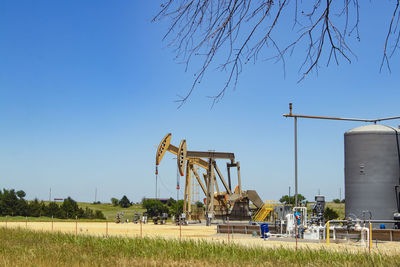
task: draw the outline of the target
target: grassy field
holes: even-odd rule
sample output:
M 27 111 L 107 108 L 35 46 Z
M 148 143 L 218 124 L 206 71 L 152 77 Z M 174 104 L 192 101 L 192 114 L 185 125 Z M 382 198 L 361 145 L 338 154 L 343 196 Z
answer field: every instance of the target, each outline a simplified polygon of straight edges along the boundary
M 114 220 L 118 212 L 124 212 L 124 218 L 128 218 L 131 222 L 132 221 L 134 213 L 137 212 L 142 213 L 146 211 L 140 204 L 135 204 L 128 208 L 122 208 L 118 206 L 116 206 L 116 207 L 109 203 L 99 204 L 97 204 L 80 202 L 78 203 L 79 207 L 85 208 L 87 207 L 93 210 L 101 210 L 108 220 Z
M 267 249 L 258 247 L 254 248 L 216 243 L 208 243 L 204 241 L 184 241 L 143 238 L 123 238 L 111 237 L 107 238 L 56 233 L 35 232 L 21 229 L 10 229 L 0 228 L 0 266 L 98 266 L 158 265 L 163 266 L 176 265 L 181 266 L 186 265 L 205 266 L 226 264 L 232 266 L 275 266 L 279 265 L 316 266 L 398 266 L 400 259 L 400 255 L 390 256 L 377 254 L 338 252 L 323 250 L 315 250 L 305 249 L 297 251 L 283 248 Z
M 88 203 L 82 202 L 78 202 L 78 206 L 84 209 L 87 207 L 93 210 L 98 210 L 102 211 L 106 218 L 110 221 L 114 221 L 118 212 L 124 212 L 124 218 L 132 221 L 134 213 L 138 212 L 142 213 L 146 211 L 140 204 L 135 204 L 128 208 L 122 208 L 116 205 L 116 207 L 109 203 L 99 204 Z M 17 216 L 13 216 L 1 217 L 0 215 L 0 221 L 6 221 L 4 220 L 13 221 L 25 221 L 27 217 Z M 28 221 L 51 221 L 52 219 L 48 217 L 28 217 Z M 54 221 L 74 221 L 74 219 L 58 219 L 54 218 Z M 92 219 L 80 219 L 80 221 L 102 221 L 104 220 Z M 60 202 L 56 202 L 60 205 L 63 204 Z M 48 201 L 43 201 L 47 204 L 48 204 Z

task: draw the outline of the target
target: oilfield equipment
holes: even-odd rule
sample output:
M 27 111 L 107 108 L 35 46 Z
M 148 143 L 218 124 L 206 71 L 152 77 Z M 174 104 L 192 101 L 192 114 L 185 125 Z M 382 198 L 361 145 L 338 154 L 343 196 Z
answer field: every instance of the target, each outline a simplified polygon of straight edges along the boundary
M 295 197 L 295 206 L 290 210 L 286 210 L 287 207 L 280 207 L 280 211 L 274 213 L 276 220 L 269 228 L 277 236 L 292 237 L 308 239 L 325 239 L 328 245 L 331 239 L 338 240 L 361 240 L 360 244 L 366 246 L 367 240 L 400 241 L 400 128 L 376 124 L 383 121 L 400 119 L 400 116 L 372 119 L 347 118 L 301 115 L 291 113 L 293 104 L 289 103 L 289 113 L 282 116 L 294 119 Z M 345 218 L 341 220 L 335 220 L 325 221 L 323 216 L 325 208 L 325 196 L 315 196 L 315 202 L 311 207 L 312 213 L 310 217 L 307 212 L 307 208 L 299 206 L 297 198 L 298 191 L 297 136 L 297 124 L 299 118 L 350 121 L 370 123 L 366 125 L 349 130 L 344 134 L 345 182 Z M 259 226 L 247 225 L 236 225 L 231 227 L 238 233 L 248 233 Z M 218 225 L 218 232 L 228 231 L 226 225 Z
M 295 197 L 294 207 L 281 205 L 271 202 L 263 202 L 255 190 L 243 190 L 240 172 L 240 163 L 236 161 L 233 153 L 209 151 L 193 151 L 187 150 L 186 140 L 182 140 L 178 147 L 171 144 L 171 134 L 167 134 L 162 140 L 158 147 L 156 157 L 156 175 L 162 158 L 167 151 L 177 156 L 177 167 L 181 176 L 185 176 L 184 215 L 186 219 L 191 220 L 191 188 L 192 174 L 197 180 L 205 196 L 206 216 L 208 224 L 213 219 L 249 220 L 249 224 L 237 223 L 226 223 L 218 224 L 217 232 L 222 233 L 235 233 L 252 234 L 256 231 L 261 234 L 262 229 L 270 231 L 272 236 L 292 237 L 317 240 L 325 239 L 329 245 L 330 239 L 362 240 L 361 244 L 365 245 L 367 240 L 372 240 L 372 236 L 377 240 L 400 241 L 400 129 L 376 123 L 400 118 L 394 117 L 371 119 L 346 118 L 300 115 L 292 114 L 292 104 L 289 103 L 289 113 L 282 116 L 294 119 Z M 325 221 L 324 217 L 325 205 L 325 197 L 321 195 L 315 196 L 315 201 L 309 212 L 305 204 L 300 204 L 297 198 L 298 193 L 297 138 L 297 123 L 299 118 L 308 119 L 320 119 L 362 122 L 371 124 L 355 128 L 348 131 L 344 134 L 345 182 L 345 218 Z M 228 180 L 225 180 L 215 160 L 226 160 Z M 230 168 L 237 168 L 237 186 L 233 189 Z M 264 220 L 269 217 L 270 222 L 266 228 Z M 198 173 L 199 169 L 204 172 L 202 179 Z M 251 209 L 250 202 L 257 208 Z
M 260 218 L 267 215 L 271 210 L 270 206 L 264 204 L 255 190 L 243 190 L 241 181 L 239 161 L 235 161 L 235 157 L 234 153 L 209 151 L 193 151 L 187 150 L 187 145 L 186 140 L 182 140 L 178 147 L 171 144 L 171 134 L 169 133 L 161 140 L 156 153 L 156 176 L 158 173 L 158 166 L 167 151 L 177 156 L 177 164 L 180 176 L 185 176 L 184 205 L 183 211 L 187 220 L 192 220 L 192 211 L 191 207 L 192 197 L 191 192 L 192 172 L 205 196 L 205 207 L 207 223 L 210 223 L 212 219 L 225 219 L 228 215 L 231 220 L 251 220 L 251 215 L 250 200 L 257 209 Z M 228 180 L 226 181 L 221 172 L 217 164 L 216 160 L 227 160 L 226 166 L 227 170 Z M 236 168 L 237 172 L 237 186 L 232 190 L 231 168 Z M 197 168 L 204 170 L 203 181 L 198 173 Z M 224 191 L 220 190 L 218 181 L 222 184 Z
M 346 218 L 354 219 L 384 220 L 391 227 L 400 228 L 400 129 L 383 125 L 377 125 L 378 122 L 400 119 L 400 116 L 372 119 L 348 118 L 319 116 L 299 115 L 292 113 L 292 103 L 289 103 L 289 114 L 283 114 L 284 117 L 294 118 L 295 160 L 295 196 L 297 193 L 297 118 L 333 120 L 352 121 L 370 123 L 374 124 L 366 125 L 347 131 L 344 135 L 345 153 L 345 210 Z

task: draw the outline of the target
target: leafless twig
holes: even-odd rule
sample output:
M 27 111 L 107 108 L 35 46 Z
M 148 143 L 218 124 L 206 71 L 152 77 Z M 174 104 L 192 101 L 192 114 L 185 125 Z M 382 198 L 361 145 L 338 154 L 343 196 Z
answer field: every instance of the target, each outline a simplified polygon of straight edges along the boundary
M 154 22 L 167 17 L 171 22 L 170 26 L 164 37 L 176 53 L 176 58 L 185 63 L 186 69 L 195 57 L 201 60 L 201 66 L 195 74 L 193 82 L 186 95 L 177 100 L 179 107 L 184 104 L 212 66 L 219 62 L 216 68 L 227 73 L 225 83 L 215 96 L 212 96 L 213 104 L 222 98 L 229 87 L 236 87 L 243 65 L 251 60 L 255 62 L 262 58 L 266 60 L 274 60 L 282 63 L 284 76 L 286 67 L 285 58 L 300 49 L 305 49 L 304 57 L 299 69 L 300 75 L 299 82 L 306 78 L 313 70 L 318 71 L 322 59 L 328 66 L 332 60 L 337 64 L 343 59 L 351 64 L 353 58 L 357 59 L 347 42 L 347 38 L 353 36 L 360 41 L 359 30 L 360 17 L 358 0 L 344 0 L 340 5 L 339 1 L 327 0 L 297 1 L 297 0 L 169 0 L 162 3 L 160 12 L 155 16 Z M 397 1 L 391 20 L 385 44 L 381 68 L 385 63 L 389 68 L 389 59 L 397 49 L 400 39 L 400 35 L 398 27 L 400 16 L 398 8 L 400 0 Z M 393 42 L 395 46 L 388 48 L 392 35 L 397 35 Z M 294 20 L 291 28 L 287 29 L 288 17 Z M 273 57 L 264 54 L 272 50 Z

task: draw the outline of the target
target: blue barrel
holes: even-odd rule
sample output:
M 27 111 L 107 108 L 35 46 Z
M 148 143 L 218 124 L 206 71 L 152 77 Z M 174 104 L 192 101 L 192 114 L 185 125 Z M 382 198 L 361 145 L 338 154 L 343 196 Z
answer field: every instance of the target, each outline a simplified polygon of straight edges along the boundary
M 261 238 L 268 238 L 267 232 L 268 234 L 269 232 L 269 228 L 267 223 L 262 223 L 260 226 L 261 234 Z
M 384 224 L 380 224 L 380 229 L 386 229 L 386 225 Z

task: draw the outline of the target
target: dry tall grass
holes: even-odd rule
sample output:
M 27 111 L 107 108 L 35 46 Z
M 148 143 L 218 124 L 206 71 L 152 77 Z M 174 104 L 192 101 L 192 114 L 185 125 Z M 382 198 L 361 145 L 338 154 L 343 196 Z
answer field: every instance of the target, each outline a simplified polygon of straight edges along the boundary
M 195 266 L 223 265 L 238 266 L 267 266 L 290 265 L 313 266 L 398 266 L 400 262 L 400 255 L 388 256 L 377 254 L 335 252 L 324 250 L 294 250 L 281 248 L 275 249 L 252 248 L 201 241 L 184 241 L 159 239 L 141 238 L 96 237 L 56 233 L 37 232 L 21 229 L 10 229 L 0 228 L 0 266 L 118 266 L 154 265 L 165 266 L 171 265 L 178 266 L 190 265 Z

